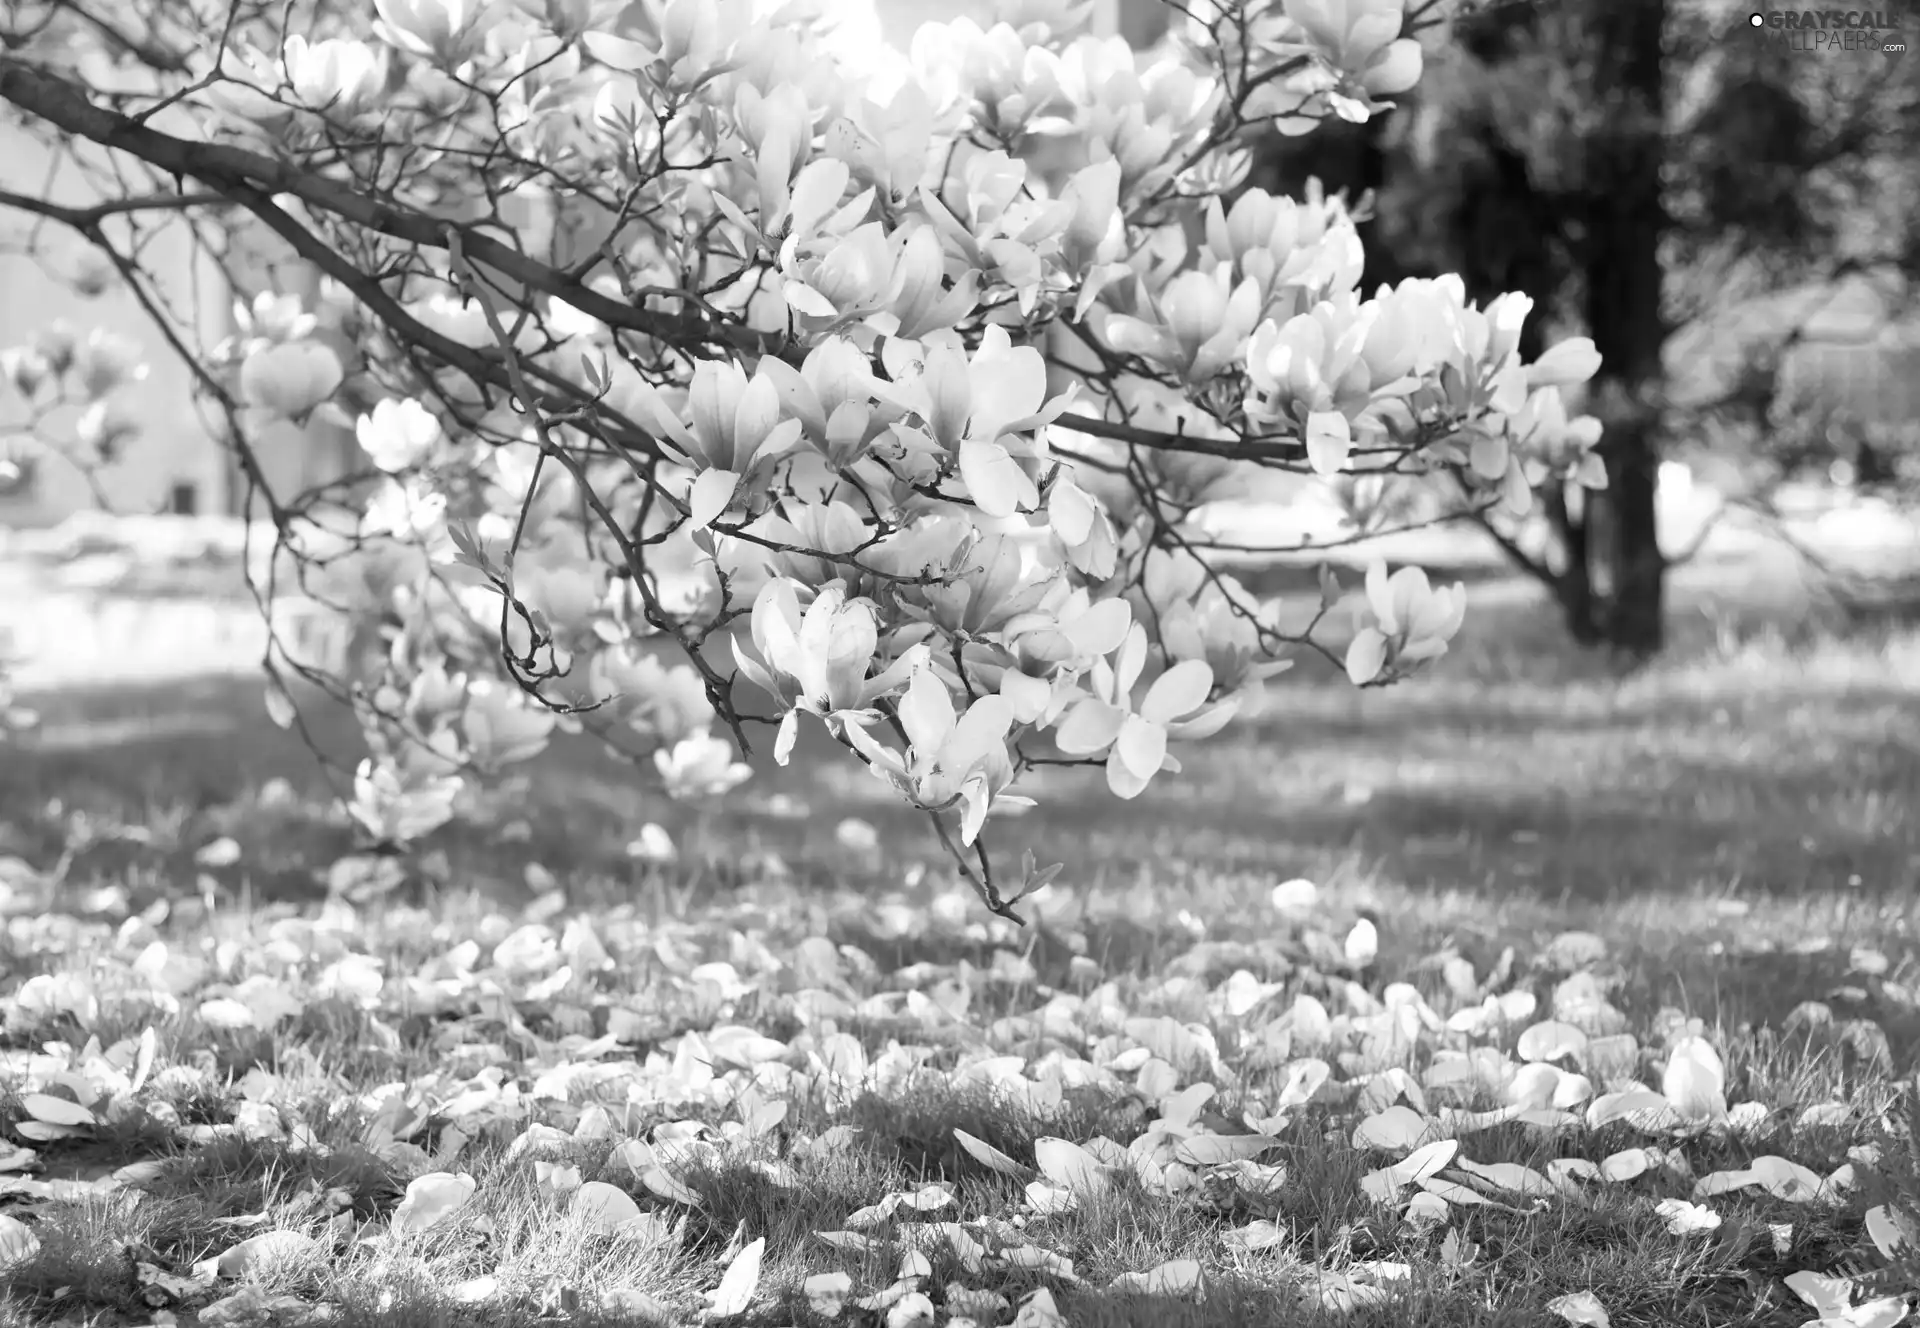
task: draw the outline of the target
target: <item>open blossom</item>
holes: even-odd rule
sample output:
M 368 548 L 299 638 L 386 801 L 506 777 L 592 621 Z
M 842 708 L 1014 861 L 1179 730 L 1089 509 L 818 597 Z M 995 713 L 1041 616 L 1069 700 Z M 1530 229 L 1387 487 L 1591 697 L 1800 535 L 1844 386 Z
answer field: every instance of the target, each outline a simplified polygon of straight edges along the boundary
M 591 693 L 636 732 L 670 745 L 706 727 L 714 720 L 714 711 L 698 672 L 688 663 L 667 667 L 652 655 L 615 648 L 595 653 L 588 668 Z
M 102 397 L 127 382 L 145 380 L 149 371 L 148 366 L 141 362 L 142 349 L 132 339 L 97 327 L 73 348 L 71 373 L 86 396 L 95 399 Z
M 639 419 L 667 439 L 698 472 L 688 496 L 689 518 L 694 529 L 705 527 L 732 505 L 743 484 L 770 462 L 793 448 L 802 439 L 802 421 L 782 418 L 781 395 L 774 379 L 759 371 L 751 379 L 732 361 L 700 360 L 695 367 L 687 399 L 691 424 L 683 423 L 657 390 L 634 374 L 627 382 L 628 399 L 635 404 Z
M 517 689 L 483 679 L 470 684 L 464 726 L 468 749 L 475 764 L 483 769 L 492 769 L 529 759 L 544 749 L 559 718 L 554 712 L 531 701 Z
M 1262 311 L 1261 290 L 1250 280 L 1234 284 L 1229 266 L 1222 264 L 1212 272 L 1188 271 L 1175 275 L 1153 299 L 1153 321 L 1117 314 L 1107 320 L 1104 337 L 1115 350 L 1139 355 L 1195 385 L 1206 383 L 1240 354 Z
M 1206 252 L 1217 262 L 1229 263 L 1258 289 L 1263 307 L 1268 306 L 1283 287 L 1297 287 L 1324 295 L 1353 289 L 1365 263 L 1360 240 L 1342 199 L 1326 197 L 1317 180 L 1312 180 L 1304 200 L 1272 195 L 1258 188 L 1245 190 L 1227 210 L 1217 196 L 1209 201 L 1205 228 Z M 1286 314 L 1301 312 L 1297 307 L 1282 311 Z
M 1309 463 L 1317 474 L 1332 475 L 1343 470 L 1354 442 L 1353 422 L 1371 403 L 1372 378 L 1361 352 L 1364 344 L 1357 309 L 1323 301 L 1310 311 L 1277 325 L 1270 320 L 1258 329 L 1247 346 L 1248 416 L 1261 421 L 1289 421 L 1303 426 Z
M 345 116 L 355 116 L 370 108 L 384 85 L 385 73 L 373 48 L 362 42 L 336 38 L 310 42 L 298 34 L 288 37 L 283 50 L 283 60 L 294 95 L 304 104 L 317 110 L 331 110 Z
M 1398 36 L 1404 24 L 1405 0 L 1285 0 L 1284 10 L 1319 61 L 1295 75 L 1274 80 L 1254 94 L 1248 115 L 1270 115 L 1282 134 L 1301 134 L 1315 127 L 1328 110 L 1349 122 L 1365 122 L 1384 98 L 1409 90 L 1418 82 L 1424 64 L 1418 41 Z
M 1465 590 L 1462 584 L 1435 590 L 1420 567 L 1403 567 L 1389 578 L 1384 561 L 1371 564 L 1365 580 L 1365 605 L 1360 614 L 1360 625 L 1344 659 L 1350 680 L 1359 686 L 1378 679 L 1390 666 L 1407 667 L 1442 656 L 1465 618 Z
M 947 23 L 923 23 L 911 43 L 910 56 L 918 79 L 929 88 L 943 88 L 972 101 L 985 127 L 1016 135 L 1062 98 L 1060 64 L 1057 54 L 1043 45 L 1029 43 L 1015 27 L 1003 21 L 984 31 L 970 18 L 962 16 Z
M 1004 794 L 1015 775 L 1007 742 L 1014 719 L 1011 705 L 998 694 L 974 699 L 963 715 L 956 712 L 951 694 L 932 668 L 923 664 L 915 669 L 898 707 L 898 717 L 910 743 L 905 757 L 879 744 L 859 721 L 847 725 L 847 736 L 875 773 L 916 806 L 934 812 L 962 804 L 962 843 L 974 843 L 994 803 L 1030 805 L 1029 800 Z
M 742 675 L 780 702 L 786 709 L 775 742 L 774 759 L 784 766 L 792 752 L 800 713 L 812 713 L 838 726 L 846 712 L 862 711 L 907 682 L 914 657 L 904 656 L 871 678 L 867 676 L 879 645 L 874 605 L 866 600 L 846 600 L 843 586 L 834 582 L 818 591 L 803 613 L 796 584 L 787 578 L 770 579 L 755 600 L 750 619 L 751 648 L 734 638 L 735 658 Z
M 733 746 L 701 729 L 654 753 L 654 763 L 664 782 L 667 793 L 675 799 L 686 800 L 721 797 L 752 776 L 752 768 L 736 759 Z
M 396 48 L 411 55 L 429 57 L 447 68 L 456 65 L 484 40 L 494 0 L 374 0 L 379 19 L 374 31 Z
M 426 460 L 444 436 L 438 420 L 416 400 L 388 398 L 377 403 L 371 413 L 360 417 L 356 424 L 356 437 L 361 447 L 378 468 L 390 474 L 414 468 Z
M 1038 487 L 1030 471 L 1035 451 L 1015 438 L 1057 419 L 1071 401 L 1066 394 L 1048 400 L 1045 360 L 1033 346 L 1013 347 L 1003 327 L 989 326 L 971 357 L 955 345 L 939 345 L 929 352 L 918 378 L 895 389 L 897 397 L 921 414 L 934 441 L 957 456 L 959 473 L 975 506 L 989 517 L 1006 517 L 1039 505 Z
M 240 378 L 241 394 L 248 403 L 293 419 L 302 418 L 333 394 L 345 377 L 342 366 L 332 350 L 319 342 L 292 342 L 269 346 L 250 355 L 242 364 Z
M 1213 686 L 1212 668 L 1201 660 L 1188 660 L 1174 665 L 1153 681 L 1136 708 L 1132 696 L 1145 664 L 1148 648 L 1145 629 L 1136 622 L 1111 663 L 1096 661 L 1089 679 L 1092 694 L 1065 713 L 1055 731 L 1056 745 L 1068 756 L 1106 756 L 1105 767 L 1110 790 L 1123 800 L 1137 797 L 1161 769 L 1177 771 L 1180 763 L 1168 754 L 1169 739 L 1210 737 L 1232 717 L 1233 704 L 1207 705 Z

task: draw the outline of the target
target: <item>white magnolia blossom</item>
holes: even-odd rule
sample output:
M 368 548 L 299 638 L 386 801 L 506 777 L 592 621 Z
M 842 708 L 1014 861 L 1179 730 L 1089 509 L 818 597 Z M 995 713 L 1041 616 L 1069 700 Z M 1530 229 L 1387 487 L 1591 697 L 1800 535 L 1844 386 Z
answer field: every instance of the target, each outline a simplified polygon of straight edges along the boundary
M 791 760 L 805 713 L 898 795 L 973 844 L 1039 761 L 1100 765 L 1111 794 L 1131 799 L 1244 710 L 1308 637 L 1202 556 L 1205 510 L 1276 466 L 1376 495 L 1394 476 L 1450 469 L 1475 507 L 1523 512 L 1536 484 L 1604 484 L 1596 421 L 1569 409 L 1599 360 L 1584 337 L 1521 361 L 1524 296 L 1475 305 L 1456 276 L 1361 290 L 1362 246 L 1344 198 L 1242 189 L 1253 121 L 1294 133 L 1330 116 L 1363 122 L 1416 83 L 1423 61 L 1402 0 L 1236 0 L 1231 23 L 1196 5 L 1185 45 L 1148 54 L 1086 31 L 1086 6 L 1066 0 L 997 0 L 989 17 L 925 25 L 906 51 L 854 53 L 861 34 L 743 0 L 379 0 L 267 49 L 236 41 L 215 77 L 181 86 L 208 129 L 274 161 L 259 195 L 362 269 L 365 288 L 333 271 L 318 301 L 270 290 L 241 306 L 227 351 L 244 404 L 297 421 L 350 400 L 366 470 L 349 518 L 290 517 L 284 540 L 377 647 L 362 715 L 374 753 L 356 781 L 352 813 L 369 835 L 416 838 L 455 812 L 463 771 L 498 772 L 579 728 L 631 745 L 675 797 L 719 797 L 750 776 L 732 741 L 767 720 L 776 761 Z M 1465 620 L 1465 591 L 1378 564 L 1369 571 L 1344 664 L 1360 686 L 1402 678 L 1443 654 Z M 72 371 L 96 441 L 117 442 L 132 422 L 106 395 L 139 372 L 131 345 L 103 332 L 0 351 L 0 372 L 30 398 Z

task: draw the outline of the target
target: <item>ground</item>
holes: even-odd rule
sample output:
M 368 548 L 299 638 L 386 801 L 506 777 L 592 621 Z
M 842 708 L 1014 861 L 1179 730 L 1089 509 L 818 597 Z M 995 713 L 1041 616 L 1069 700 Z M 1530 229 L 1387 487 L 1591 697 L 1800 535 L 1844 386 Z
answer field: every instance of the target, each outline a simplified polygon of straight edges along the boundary
M 1780 624 L 1773 588 L 1709 569 L 1681 579 L 1670 658 L 1631 675 L 1561 647 L 1550 613 L 1521 586 L 1476 583 L 1468 635 L 1429 679 L 1363 696 L 1304 665 L 1275 685 L 1264 715 L 1189 754 L 1186 772 L 1123 808 L 1082 779 L 1053 780 L 1037 813 L 997 828 L 997 862 L 1028 848 L 1065 868 L 1024 929 L 988 918 L 942 867 L 932 837 L 852 765 L 765 762 L 739 802 L 701 814 L 658 804 L 629 770 L 568 744 L 435 843 L 393 891 L 348 904 L 326 886 L 350 841 L 312 756 L 266 720 L 255 683 L 229 676 L 46 691 L 42 732 L 0 769 L 0 893 L 12 899 L 1 961 L 0 1324 L 294 1321 L 323 1312 L 336 1324 L 680 1323 L 1027 1324 L 1516 1324 L 1595 1321 L 1582 1292 L 1616 1324 L 1799 1324 L 1820 1318 L 1806 1273 L 1855 1277 L 1854 1300 L 1919 1291 L 1897 1225 L 1920 1190 L 1909 1130 L 1920 1028 L 1913 935 L 1920 899 L 1920 633 L 1831 634 Z M 668 829 L 680 860 L 648 865 L 626 851 L 645 821 Z M 319 746 L 349 756 L 350 725 L 314 709 Z

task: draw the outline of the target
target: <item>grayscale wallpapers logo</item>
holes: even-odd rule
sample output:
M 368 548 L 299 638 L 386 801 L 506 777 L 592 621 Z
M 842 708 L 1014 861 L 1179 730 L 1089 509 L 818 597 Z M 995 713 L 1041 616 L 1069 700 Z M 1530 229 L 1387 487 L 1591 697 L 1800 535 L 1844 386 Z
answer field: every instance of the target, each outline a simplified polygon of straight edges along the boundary
M 1804 10 L 1757 11 L 1749 14 L 1748 25 L 1759 40 L 1784 49 L 1814 53 L 1860 52 L 1896 56 L 1904 53 L 1908 42 L 1906 16 L 1887 9 L 1870 10 Z

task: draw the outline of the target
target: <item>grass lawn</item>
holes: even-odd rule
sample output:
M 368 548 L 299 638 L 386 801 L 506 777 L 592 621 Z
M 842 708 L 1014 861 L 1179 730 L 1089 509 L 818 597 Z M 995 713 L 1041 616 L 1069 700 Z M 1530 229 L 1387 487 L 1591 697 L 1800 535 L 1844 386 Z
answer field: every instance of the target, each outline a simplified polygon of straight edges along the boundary
M 1910 1132 L 1920 1034 L 1920 633 L 1829 639 L 1768 626 L 1766 598 L 1698 579 L 1679 587 L 1672 657 L 1627 678 L 1561 647 L 1549 612 L 1514 586 L 1476 585 L 1467 638 L 1429 679 L 1363 696 L 1304 665 L 1274 686 L 1265 714 L 1184 755 L 1188 770 L 1122 806 L 1075 771 L 1041 789 L 1042 811 L 995 827 L 998 862 L 1027 848 L 1066 867 L 1025 931 L 987 917 L 942 868 L 931 835 L 851 762 L 766 763 L 735 805 L 702 816 L 653 800 L 642 779 L 581 744 L 555 746 L 523 786 L 496 791 L 390 894 L 357 907 L 326 896 L 328 870 L 351 846 L 311 755 L 267 722 L 252 679 L 41 695 L 44 731 L 0 764 L 0 1008 L 0 1325 L 317 1322 L 353 1325 L 595 1323 L 1162 1325 L 1595 1323 L 1583 1293 L 1616 1325 L 1796 1325 L 1820 1318 L 1804 1273 L 1854 1277 L 1853 1300 L 1920 1292 L 1920 1260 L 1883 1253 L 1920 1186 Z M 651 820 L 680 844 L 678 864 L 641 865 L 625 846 Z M 350 765 L 351 725 L 315 710 L 318 745 Z M 875 850 L 842 842 L 847 817 L 877 830 Z M 224 837 L 238 859 L 195 860 Z

